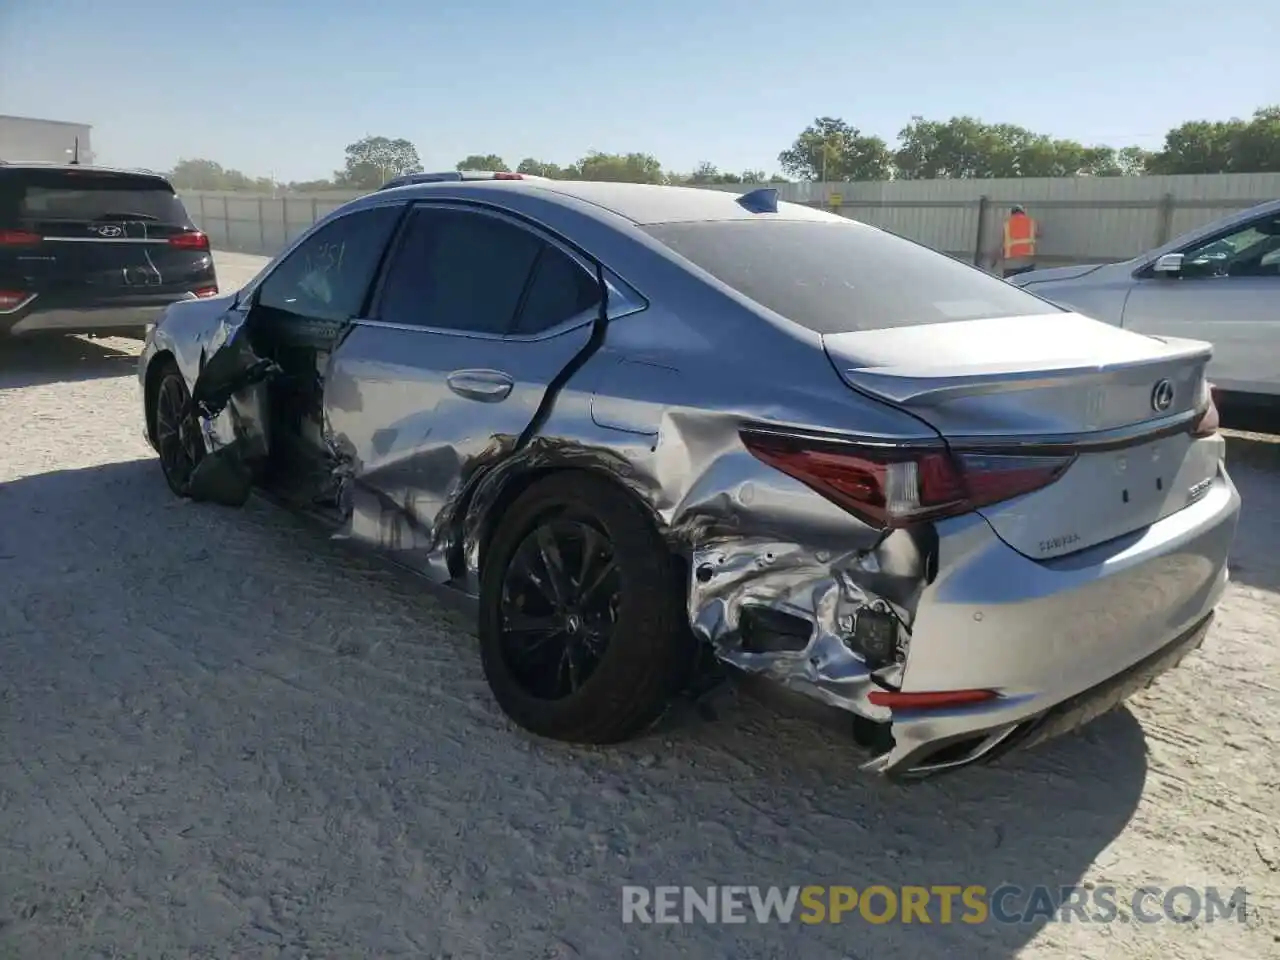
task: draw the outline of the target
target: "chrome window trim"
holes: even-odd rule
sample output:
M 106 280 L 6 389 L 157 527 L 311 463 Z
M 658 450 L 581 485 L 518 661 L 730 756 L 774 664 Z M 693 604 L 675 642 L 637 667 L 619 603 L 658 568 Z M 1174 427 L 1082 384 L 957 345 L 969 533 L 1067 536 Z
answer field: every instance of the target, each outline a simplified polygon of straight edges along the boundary
M 352 319 L 353 326 L 424 332 L 428 334 L 478 340 L 520 342 L 538 342 L 563 335 L 594 321 L 598 315 L 596 308 L 585 310 L 541 331 L 531 334 L 497 333 L 406 323 L 376 319 L 387 274 L 384 270 L 374 294 L 372 306 L 373 317 Z M 595 283 L 597 279 L 595 267 L 586 256 L 563 240 L 544 224 L 481 203 L 442 198 L 412 201 L 411 208 L 440 209 L 460 209 L 471 214 L 489 217 L 531 233 L 569 258 Z M 604 277 L 608 295 L 606 319 L 610 322 L 644 311 L 649 307 L 647 300 L 609 267 L 604 266 Z M 387 271 L 392 265 L 393 259 L 387 261 Z

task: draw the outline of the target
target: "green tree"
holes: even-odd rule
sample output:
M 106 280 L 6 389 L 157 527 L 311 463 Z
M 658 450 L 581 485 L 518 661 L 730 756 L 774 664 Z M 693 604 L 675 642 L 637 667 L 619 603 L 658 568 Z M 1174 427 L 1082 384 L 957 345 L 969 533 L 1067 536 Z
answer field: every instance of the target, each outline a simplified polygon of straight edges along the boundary
M 1116 157 L 1119 175 L 1126 176 L 1142 175 L 1147 172 L 1154 154 L 1140 147 L 1130 146 L 1119 149 L 1116 153 Z
M 457 171 L 475 171 L 510 172 L 510 169 L 502 158 L 493 154 L 487 155 L 469 155 L 454 166 Z
M 1029 133 L 1013 126 L 990 125 L 969 116 L 954 117 L 945 121 L 932 121 L 914 115 L 908 124 L 898 133 L 898 148 L 894 155 L 895 173 L 901 180 L 1005 177 L 1016 175 L 1015 155 L 1019 149 L 1028 146 L 1021 135 Z
M 517 165 L 516 172 L 528 175 L 546 177 L 552 179 L 564 179 L 566 175 L 565 169 L 555 163 L 543 162 L 531 157 L 526 157 Z
M 608 154 L 597 151 L 592 151 L 565 171 L 567 178 L 600 181 L 646 183 L 656 184 L 666 182 L 660 162 L 652 155 L 640 153 Z
M 1168 174 L 1194 174 L 1280 172 L 1280 105 L 1259 108 L 1249 120 L 1234 118 L 1224 121 L 1195 120 L 1185 123 L 1166 133 L 1163 149 L 1153 155 L 1147 168 L 1149 173 Z
M 935 121 L 916 116 L 900 131 L 894 160 L 897 178 L 908 179 L 1115 176 L 1140 172 L 1145 160 L 1144 155 L 1129 148 L 1122 153 L 1104 145 L 1088 146 L 1073 140 L 1058 139 L 1012 124 L 989 124 L 970 116 L 957 116 L 944 121 Z
M 801 180 L 810 181 L 821 180 L 832 181 L 885 180 L 891 176 L 891 154 L 885 142 L 880 137 L 866 136 L 839 118 L 819 117 L 799 135 L 793 145 L 779 154 L 779 162 L 784 171 Z
M 191 159 L 180 159 L 168 175 L 174 186 L 181 190 L 234 191 L 248 191 L 271 192 L 275 185 L 269 178 L 257 178 L 251 177 L 238 170 L 226 168 L 211 160 L 195 158 Z
M 286 185 L 288 190 L 295 193 L 307 193 L 333 191 L 337 188 L 334 182 L 329 179 L 316 179 L 318 180 L 300 181 L 291 181 Z
M 415 145 L 403 138 L 392 139 L 380 136 L 369 136 L 346 146 L 345 151 L 345 167 L 334 175 L 335 184 L 341 188 L 362 189 L 376 189 L 394 177 L 409 173 L 417 173 L 423 170 Z
M 1233 138 L 1233 157 L 1232 172 L 1280 172 L 1280 104 L 1257 109 L 1251 120 L 1235 131 Z

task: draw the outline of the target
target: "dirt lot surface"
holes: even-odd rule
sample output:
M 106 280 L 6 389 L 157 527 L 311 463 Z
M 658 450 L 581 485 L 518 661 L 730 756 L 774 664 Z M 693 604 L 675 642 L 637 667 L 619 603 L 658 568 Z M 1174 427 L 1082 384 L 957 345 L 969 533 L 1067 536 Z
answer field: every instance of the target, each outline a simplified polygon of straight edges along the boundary
M 831 731 L 728 691 L 712 717 L 678 708 L 655 734 L 619 748 L 588 751 L 536 740 L 513 729 L 489 698 L 466 623 L 429 598 L 418 581 L 353 554 L 296 519 L 256 500 L 240 511 L 182 502 L 170 497 L 141 431 L 133 341 L 68 339 L 0 346 L 0 958 L 142 957 L 731 958 L 1260 958 L 1280 956 L 1280 653 L 1280 446 L 1266 436 L 1233 437 L 1228 461 L 1246 502 L 1227 599 L 1204 650 L 1125 707 L 1076 735 L 994 766 L 906 786 L 860 775 L 855 751 Z M 623 926 L 622 884 L 986 884 L 1116 886 L 1123 916 L 1112 924 L 1037 921 L 1021 925 L 907 924 Z M 1140 886 L 1247 887 L 1247 922 L 1135 923 L 1124 902 Z M 260 260 L 224 259 L 224 288 L 254 272 Z

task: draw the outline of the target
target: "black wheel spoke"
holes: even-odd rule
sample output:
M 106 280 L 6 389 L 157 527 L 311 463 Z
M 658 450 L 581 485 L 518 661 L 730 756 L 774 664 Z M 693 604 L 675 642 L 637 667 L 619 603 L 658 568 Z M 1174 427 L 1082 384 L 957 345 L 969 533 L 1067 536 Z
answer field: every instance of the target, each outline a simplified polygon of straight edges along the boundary
M 611 578 L 616 569 L 614 558 L 610 557 L 601 563 L 592 581 L 584 586 L 580 594 L 580 602 L 586 605 L 590 605 L 602 595 L 601 589 Z
M 533 635 L 524 642 L 513 646 L 514 655 L 519 659 L 527 662 L 539 656 L 553 655 L 557 648 L 563 649 L 565 645 L 563 633 L 555 631 Z
M 571 585 L 565 569 L 564 561 L 559 544 L 552 529 L 548 526 L 540 526 L 536 534 L 538 551 L 546 576 L 546 583 L 556 604 L 563 605 L 571 600 Z
M 578 571 L 575 581 L 576 593 L 580 600 L 584 597 L 587 586 L 594 581 L 600 564 L 606 561 L 607 544 L 602 536 L 593 528 L 584 526 L 582 530 L 581 553 Z
M 514 633 L 532 634 L 553 633 L 560 629 L 560 622 L 554 617 L 550 615 L 531 615 L 518 610 L 504 616 L 504 628 L 508 631 Z
M 570 693 L 576 691 L 581 685 L 580 673 L 576 657 L 575 643 L 565 643 L 564 658 L 568 683 Z

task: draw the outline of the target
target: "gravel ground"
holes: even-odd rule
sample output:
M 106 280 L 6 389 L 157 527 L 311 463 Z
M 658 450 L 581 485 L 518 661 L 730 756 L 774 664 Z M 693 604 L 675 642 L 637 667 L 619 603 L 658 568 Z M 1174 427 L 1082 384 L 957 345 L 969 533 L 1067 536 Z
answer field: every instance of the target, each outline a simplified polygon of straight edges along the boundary
M 855 750 L 828 729 L 726 690 L 711 714 L 680 707 L 652 736 L 618 748 L 591 751 L 536 740 L 510 727 L 487 695 L 469 627 L 405 574 L 347 551 L 303 523 L 258 501 L 236 511 L 173 499 L 144 440 L 133 372 L 137 341 L 68 339 L 0 346 L 0 881 L 0 957 L 246 957 L 787 958 L 1280 957 L 1280 774 L 1275 752 L 1280 708 L 1279 445 L 1267 436 L 1234 436 L 1229 459 L 1246 503 L 1229 592 L 1205 649 L 1129 704 L 1076 735 L 990 767 L 905 787 L 860 775 Z M 622 925 L 620 885 L 637 884 L 1001 884 L 1248 887 L 1248 923 L 876 925 Z M 223 286 L 248 278 L 260 260 L 224 257 Z

